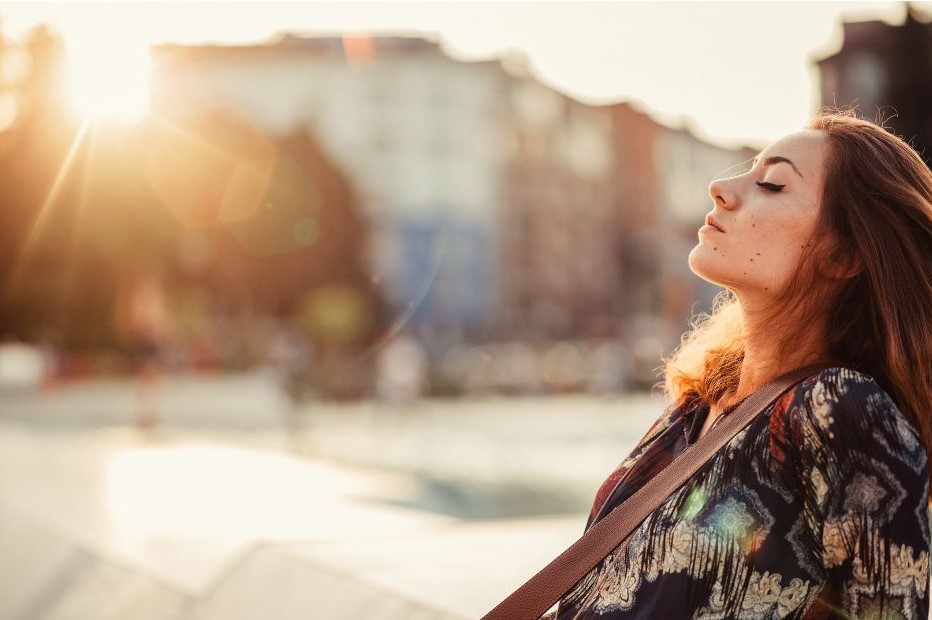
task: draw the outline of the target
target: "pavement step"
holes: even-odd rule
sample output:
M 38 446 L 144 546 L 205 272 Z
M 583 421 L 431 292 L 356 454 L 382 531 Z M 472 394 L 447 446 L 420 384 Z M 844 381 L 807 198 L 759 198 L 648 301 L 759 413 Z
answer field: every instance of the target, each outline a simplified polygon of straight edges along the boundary
M 0 592 L 0 617 L 4 620 L 120 620 L 131 617 L 135 620 L 180 620 L 191 601 L 188 597 L 154 580 L 83 549 L 32 524 L 27 518 L 6 510 L 0 510 Z
M 282 553 L 326 567 L 335 572 L 350 573 L 361 581 L 435 608 L 471 618 L 480 618 L 503 598 L 548 563 L 579 537 L 586 519 L 584 514 L 572 516 L 462 523 L 414 535 L 385 537 L 379 540 L 363 539 L 314 543 L 292 543 L 281 547 Z
M 221 581 L 214 590 L 199 602 L 186 620 L 304 620 L 308 618 L 386 620 L 465 620 L 465 617 L 434 609 L 423 604 L 405 599 L 392 592 L 365 584 L 351 576 L 304 561 L 285 552 L 281 545 L 261 544 L 254 547 Z
M 320 565 L 286 552 L 288 545 L 258 544 L 248 550 L 204 596 L 196 598 L 165 585 L 140 572 L 120 565 L 38 527 L 26 517 L 0 508 L 0 619 L 5 620 L 146 620 L 301 620 L 311 617 L 380 620 L 463 620 L 467 617 L 435 609 L 425 604 L 407 599 L 392 591 L 363 583 L 351 574 Z

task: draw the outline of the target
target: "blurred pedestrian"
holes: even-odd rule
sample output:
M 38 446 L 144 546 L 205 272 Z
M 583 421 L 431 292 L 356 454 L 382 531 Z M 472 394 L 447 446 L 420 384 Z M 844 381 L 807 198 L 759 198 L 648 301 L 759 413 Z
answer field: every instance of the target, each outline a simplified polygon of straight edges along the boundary
M 139 428 L 146 430 L 153 428 L 158 422 L 158 400 L 162 377 L 165 349 L 169 342 L 171 331 L 171 324 L 163 287 L 160 280 L 154 275 L 146 274 L 138 278 L 132 285 L 129 295 L 128 322 L 134 365 L 138 376 L 136 424 Z
M 304 395 L 310 375 L 312 352 L 303 335 L 290 321 L 284 319 L 277 322 L 275 330 L 268 353 L 268 360 L 275 374 L 282 391 L 287 395 L 292 407 L 299 405 Z
M 37 344 L 42 360 L 42 369 L 40 386 L 43 391 L 51 391 L 57 388 L 61 370 L 61 353 L 57 343 L 58 339 L 55 332 L 50 328 L 46 328 L 42 333 Z
M 402 406 L 410 405 L 418 401 L 425 391 L 427 386 L 428 359 L 425 349 L 413 335 L 399 335 L 388 343 L 380 352 L 377 362 L 377 378 L 376 389 L 378 397 L 385 403 Z

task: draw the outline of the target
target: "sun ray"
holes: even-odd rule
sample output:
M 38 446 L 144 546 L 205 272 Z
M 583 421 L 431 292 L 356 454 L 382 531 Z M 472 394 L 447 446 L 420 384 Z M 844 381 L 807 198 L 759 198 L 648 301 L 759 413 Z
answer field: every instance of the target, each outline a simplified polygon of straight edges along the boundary
M 71 302 L 77 281 L 78 263 L 76 255 L 79 249 L 87 204 L 88 190 L 95 162 L 97 139 L 97 124 L 93 123 L 91 127 L 88 142 L 87 155 L 81 172 L 80 187 L 76 206 L 76 215 L 73 228 L 71 232 L 70 247 L 66 252 L 69 256 L 69 260 L 66 264 L 67 273 L 63 279 L 62 288 L 62 330 L 68 330 L 67 322 L 71 314 Z
M 28 260 L 42 231 L 52 205 L 58 196 L 65 179 L 70 172 L 77 153 L 90 124 L 86 119 L 81 125 L 73 140 L 44 201 L 34 222 L 23 246 L 15 260 L 11 270 L 5 293 L 14 287 L 19 283 Z

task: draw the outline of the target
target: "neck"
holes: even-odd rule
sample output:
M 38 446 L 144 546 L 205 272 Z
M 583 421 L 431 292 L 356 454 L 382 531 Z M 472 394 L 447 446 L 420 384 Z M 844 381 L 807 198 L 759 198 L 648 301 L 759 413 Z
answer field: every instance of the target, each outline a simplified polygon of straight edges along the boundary
M 804 325 L 785 326 L 781 329 L 773 323 L 772 318 L 763 313 L 741 307 L 745 331 L 745 351 L 737 389 L 726 396 L 727 400 L 732 402 L 744 398 L 772 379 L 801 366 L 826 360 L 828 356 L 825 346 L 824 332 L 821 326 L 815 322 Z M 786 339 L 788 335 L 792 337 L 792 346 L 788 351 L 781 350 L 781 345 Z

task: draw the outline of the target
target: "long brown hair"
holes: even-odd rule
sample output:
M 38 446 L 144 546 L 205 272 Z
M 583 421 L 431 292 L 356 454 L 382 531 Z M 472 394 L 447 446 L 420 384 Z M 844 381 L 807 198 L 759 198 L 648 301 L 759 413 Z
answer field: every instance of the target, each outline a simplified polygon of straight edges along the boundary
M 807 317 L 823 317 L 828 357 L 872 376 L 889 394 L 917 430 L 928 453 L 932 454 L 932 173 L 912 147 L 877 124 L 854 117 L 854 112 L 829 111 L 821 113 L 808 127 L 824 132 L 828 142 L 821 207 L 813 235 L 802 256 L 799 270 L 778 301 L 776 313 L 795 324 L 804 325 Z M 725 290 L 716 300 L 711 314 L 697 317 L 677 350 L 664 361 L 664 387 L 673 404 L 694 396 L 711 405 L 737 386 L 744 353 L 744 329 L 736 298 Z M 855 274 L 841 278 L 826 274 L 825 265 L 836 265 Z M 779 342 L 784 351 L 792 344 L 789 336 Z

